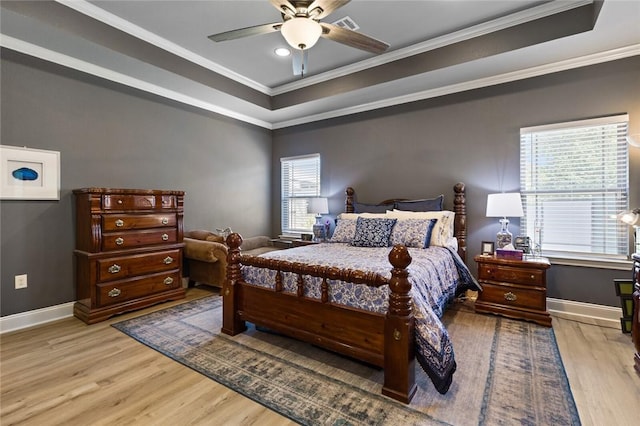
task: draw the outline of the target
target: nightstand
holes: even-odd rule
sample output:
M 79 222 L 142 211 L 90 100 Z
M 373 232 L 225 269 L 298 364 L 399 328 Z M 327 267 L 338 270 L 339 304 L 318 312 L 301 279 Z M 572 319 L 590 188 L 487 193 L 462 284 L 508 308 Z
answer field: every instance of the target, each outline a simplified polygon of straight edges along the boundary
M 537 258 L 529 260 L 515 260 L 499 259 L 493 256 L 478 255 L 474 259 L 478 265 L 478 280 L 483 289 L 475 303 L 475 311 L 481 313 L 490 313 L 497 314 L 512 318 L 532 321 L 550 328 L 552 320 L 546 309 L 546 270 L 551 266 L 546 258 Z

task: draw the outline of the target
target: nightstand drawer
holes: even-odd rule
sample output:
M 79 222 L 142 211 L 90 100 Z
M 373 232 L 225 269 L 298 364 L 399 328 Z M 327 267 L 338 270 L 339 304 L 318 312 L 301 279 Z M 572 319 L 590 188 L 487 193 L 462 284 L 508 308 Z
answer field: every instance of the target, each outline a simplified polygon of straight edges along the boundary
M 534 269 L 518 268 L 506 266 L 498 266 L 490 264 L 480 264 L 478 270 L 479 280 L 485 280 L 530 285 L 544 285 L 545 281 L 545 274 L 544 270 Z
M 486 283 L 482 284 L 483 290 L 479 295 L 479 300 L 484 302 L 516 307 L 533 309 L 534 310 L 546 311 L 546 296 L 545 292 L 531 289 L 521 288 L 513 286 L 497 285 Z

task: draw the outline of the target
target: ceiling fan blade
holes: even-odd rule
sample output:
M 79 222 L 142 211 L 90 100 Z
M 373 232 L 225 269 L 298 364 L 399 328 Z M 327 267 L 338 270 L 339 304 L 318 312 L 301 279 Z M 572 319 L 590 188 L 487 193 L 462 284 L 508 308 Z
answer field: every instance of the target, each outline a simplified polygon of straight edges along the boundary
M 315 0 L 309 6 L 307 10 L 311 18 L 317 20 L 321 19 L 327 16 L 337 9 L 346 5 L 351 0 Z M 315 9 L 319 9 L 319 13 L 316 15 Z
M 377 54 L 383 53 L 385 51 L 389 48 L 389 44 L 358 32 L 350 30 L 331 24 L 321 22 L 320 24 L 323 29 L 322 37 L 356 48 Z
M 308 50 L 304 50 L 300 51 L 295 51 L 292 57 L 293 73 L 295 76 L 299 76 L 303 77 L 307 74 L 308 70 Z
M 251 36 L 264 34 L 272 32 L 279 31 L 283 23 L 272 23 L 270 24 L 265 24 L 233 30 L 211 35 L 207 37 L 213 41 L 218 42 L 236 39 Z
M 270 0 L 270 3 L 280 12 L 291 17 L 294 17 L 296 12 L 296 8 L 295 7 L 292 3 L 287 0 Z

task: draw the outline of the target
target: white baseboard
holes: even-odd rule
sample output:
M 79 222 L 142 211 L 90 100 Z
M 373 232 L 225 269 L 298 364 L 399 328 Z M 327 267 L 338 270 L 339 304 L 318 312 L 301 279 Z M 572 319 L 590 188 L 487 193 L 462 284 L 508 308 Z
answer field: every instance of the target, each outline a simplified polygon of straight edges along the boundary
M 0 334 L 47 323 L 49 322 L 66 318 L 73 316 L 73 307 L 75 302 L 69 302 L 67 303 L 53 306 L 6 316 L 0 318 Z
M 620 320 L 622 316 L 622 308 L 608 306 L 567 300 L 561 299 L 547 298 L 547 308 L 551 315 L 561 318 L 589 324 L 612 328 L 621 329 Z
M 622 316 L 622 308 L 573 301 L 560 299 L 547 298 L 547 307 L 551 315 L 570 320 L 611 328 L 620 329 L 620 319 Z M 61 319 L 67 318 L 73 316 L 73 302 L 63 304 L 54 306 L 20 313 L 3 317 L 0 317 L 0 334 L 34 326 Z

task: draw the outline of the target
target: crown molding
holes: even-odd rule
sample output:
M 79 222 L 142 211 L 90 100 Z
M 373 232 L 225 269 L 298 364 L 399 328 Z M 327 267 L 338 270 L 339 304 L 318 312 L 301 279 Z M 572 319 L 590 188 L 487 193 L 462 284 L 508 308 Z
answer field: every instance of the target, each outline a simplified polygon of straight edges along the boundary
M 607 51 L 497 75 L 413 93 L 405 95 L 333 110 L 324 113 L 308 115 L 289 120 L 270 122 L 253 117 L 158 86 L 93 64 L 34 45 L 0 33 L 0 45 L 13 50 L 131 87 L 245 122 L 271 130 L 294 126 L 378 109 L 484 87 L 510 82 L 552 73 L 640 55 L 640 43 Z
M 319 121 L 373 110 L 442 96 L 469 90 L 516 81 L 548 74 L 625 58 L 640 55 L 640 43 L 634 45 L 552 63 L 497 75 L 413 93 L 406 95 L 334 110 L 319 114 L 305 116 L 300 118 L 273 123 L 273 129 L 277 129 Z
M 227 109 L 209 102 L 204 101 L 139 79 L 75 58 L 0 33 L 0 46 L 50 62 L 111 81 L 185 104 L 193 106 L 268 129 L 272 128 L 270 123 L 256 118 Z
M 117 16 L 84 0 L 54 0 L 59 4 L 63 5 L 103 23 L 115 28 L 189 61 L 263 93 L 272 96 L 272 91 L 270 88 L 255 81 L 247 78 L 233 71 L 184 48 Z
M 279 86 L 272 90 L 273 95 L 278 95 L 344 76 L 406 58 L 412 56 L 498 31 L 579 7 L 593 3 L 593 0 L 576 0 L 574 1 L 551 2 L 464 29 L 387 53 L 365 60 L 316 75 L 310 76 L 303 79 Z

